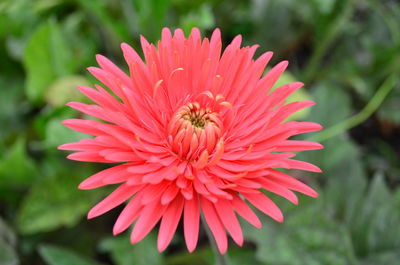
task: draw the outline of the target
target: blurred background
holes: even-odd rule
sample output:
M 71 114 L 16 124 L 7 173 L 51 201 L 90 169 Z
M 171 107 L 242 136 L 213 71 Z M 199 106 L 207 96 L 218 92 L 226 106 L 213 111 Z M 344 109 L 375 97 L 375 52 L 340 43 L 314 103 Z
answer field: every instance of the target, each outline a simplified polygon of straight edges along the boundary
M 126 69 L 119 46 L 123 41 L 139 49 L 139 33 L 153 41 L 159 39 L 161 27 L 183 28 L 187 34 L 193 26 L 199 27 L 207 37 L 216 26 L 221 29 L 225 46 L 237 34 L 243 35 L 245 45 L 260 44 L 259 53 L 271 50 L 275 52 L 273 64 L 285 59 L 290 61 L 289 71 L 280 80 L 281 84 L 297 80 L 307 83 L 305 88 L 293 96 L 291 100 L 312 99 L 319 104 L 293 118 L 320 122 L 326 130 L 303 138 L 322 141 L 325 150 L 301 153 L 301 159 L 317 164 L 324 170 L 323 174 L 291 172 L 320 192 L 318 200 L 301 197 L 299 207 L 274 197 L 286 216 L 283 225 L 264 218 L 261 231 L 243 224 L 247 241 L 242 249 L 230 244 L 229 257 L 232 264 L 271 265 L 354 265 L 399 265 L 400 255 L 400 90 L 399 82 L 400 60 L 400 2 L 387 0 L 278 0 L 233 0 L 227 1 L 141 0 L 0 0 L 0 265 L 28 264 L 71 265 L 111 264 L 116 265 L 147 265 L 214 264 L 213 255 L 203 231 L 200 236 L 199 248 L 189 255 L 184 246 L 181 227 L 168 250 L 162 254 L 157 253 L 154 232 L 139 244 L 130 246 L 127 233 L 112 238 L 112 225 L 121 208 L 90 221 L 86 221 L 87 210 L 110 191 L 106 188 L 90 191 L 78 191 L 78 183 L 101 168 L 101 165 L 67 161 L 65 152 L 55 150 L 58 145 L 86 137 L 61 126 L 60 121 L 78 114 L 63 105 L 69 100 L 83 100 L 74 87 L 79 84 L 91 85 L 96 82 L 86 71 L 86 67 L 95 65 L 95 53 L 102 53 Z

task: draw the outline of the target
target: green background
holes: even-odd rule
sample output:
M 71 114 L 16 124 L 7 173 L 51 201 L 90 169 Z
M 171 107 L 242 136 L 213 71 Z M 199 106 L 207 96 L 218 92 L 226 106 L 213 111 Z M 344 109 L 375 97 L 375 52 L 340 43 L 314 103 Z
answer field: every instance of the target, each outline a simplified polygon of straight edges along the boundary
M 275 198 L 285 214 L 286 220 L 282 225 L 263 218 L 264 225 L 261 231 L 243 224 L 246 240 L 243 249 L 230 244 L 228 255 L 232 264 L 277 265 L 327 265 L 331 264 L 396 265 L 400 259 L 400 90 L 399 81 L 400 59 L 400 2 L 385 0 L 269 0 L 192 1 L 182 0 L 0 0 L 0 264 L 92 265 L 96 264 L 143 265 L 213 264 L 213 255 L 203 231 L 200 236 L 198 249 L 192 254 L 187 254 L 180 227 L 171 245 L 162 255 L 157 252 L 154 232 L 139 244 L 131 246 L 127 234 L 112 238 L 112 225 L 121 208 L 90 221 L 85 218 L 88 209 L 110 191 L 106 188 L 90 191 L 81 191 L 76 188 L 80 181 L 99 170 L 101 166 L 65 160 L 66 152 L 56 150 L 57 145 L 85 137 L 61 126 L 60 121 L 78 114 L 64 105 L 67 101 L 83 99 L 75 90 L 77 84 L 92 85 L 95 81 L 84 68 L 95 65 L 95 53 L 101 53 L 125 68 L 119 44 L 124 41 L 139 49 L 139 33 L 156 42 L 163 26 L 183 28 L 187 34 L 193 26 L 199 27 L 207 37 L 215 27 L 221 28 L 224 46 L 237 34 L 242 34 L 245 45 L 260 43 L 260 52 L 271 50 L 275 53 L 273 64 L 285 59 L 290 61 L 289 70 L 279 82 L 303 81 L 307 85 L 292 100 L 311 98 L 319 104 L 294 118 L 320 122 L 327 130 L 305 137 L 321 141 L 325 146 L 324 150 L 301 153 L 301 159 L 317 164 L 325 171 L 321 174 L 291 172 L 319 191 L 319 199 L 300 198 L 300 206 L 294 206 L 283 200 Z

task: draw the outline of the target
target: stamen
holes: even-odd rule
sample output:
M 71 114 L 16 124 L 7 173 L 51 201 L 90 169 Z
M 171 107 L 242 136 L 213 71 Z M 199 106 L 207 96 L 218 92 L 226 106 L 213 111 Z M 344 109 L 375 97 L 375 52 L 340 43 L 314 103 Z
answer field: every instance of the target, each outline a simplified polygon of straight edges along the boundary
M 202 168 L 208 164 L 209 155 L 212 155 L 213 161 L 218 160 L 223 150 L 222 130 L 223 125 L 216 112 L 214 112 L 208 107 L 203 107 L 197 102 L 189 102 L 180 108 L 179 108 L 175 114 L 173 115 L 168 127 L 169 139 L 173 139 L 170 142 L 172 150 L 175 153 L 182 159 L 187 161 L 196 162 L 195 167 Z

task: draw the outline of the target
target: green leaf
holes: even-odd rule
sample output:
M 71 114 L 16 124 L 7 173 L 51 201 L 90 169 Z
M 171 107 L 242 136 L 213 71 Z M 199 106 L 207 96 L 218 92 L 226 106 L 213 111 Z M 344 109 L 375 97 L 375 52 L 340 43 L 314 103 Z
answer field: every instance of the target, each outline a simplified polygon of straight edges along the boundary
M 138 28 L 142 31 L 140 32 L 145 35 L 147 39 L 151 41 L 155 41 L 159 38 L 161 30 L 168 23 L 167 18 L 168 10 L 171 5 L 171 1 L 165 0 L 140 0 L 136 1 L 133 1 L 134 5 L 133 6 L 135 13 L 130 12 L 125 15 L 127 17 L 136 15 Z
M 43 12 L 55 7 L 62 4 L 63 0 L 36 0 L 35 2 L 34 11 L 37 12 Z
M 257 257 L 266 264 L 288 264 L 301 265 L 316 264 L 321 265 L 352 264 L 357 259 L 352 242 L 354 234 L 350 233 L 353 221 L 359 218 L 358 209 L 365 195 L 367 185 L 365 171 L 362 165 L 358 148 L 353 142 L 338 136 L 327 141 L 323 152 L 314 152 L 310 155 L 302 155 L 302 159 L 319 165 L 324 171 L 322 178 L 326 179 L 325 188 L 320 191 L 320 197 L 316 199 L 309 199 L 306 205 L 302 202 L 296 207 L 292 207 L 284 211 L 287 220 L 282 224 L 265 222 L 265 227 L 260 233 L 253 228 L 249 236 L 258 244 Z
M 56 117 L 51 119 L 47 122 L 46 129 L 46 137 L 44 141 L 45 148 L 53 148 L 53 149 L 62 144 L 70 142 L 76 142 L 82 139 L 87 138 L 87 135 L 70 129 L 66 127 L 60 123 L 65 119 L 62 117 Z
M 29 100 L 35 104 L 43 102 L 43 97 L 51 84 L 59 77 L 65 76 L 73 73 L 75 67 L 74 59 L 59 26 L 56 22 L 52 21 L 41 25 L 31 36 L 26 46 L 24 57 L 24 63 L 27 74 L 26 87 L 26 92 Z
M 330 218 L 324 214 L 323 203 L 315 201 L 306 207 L 299 207 L 286 214 L 286 221 L 282 224 L 277 224 L 263 217 L 263 227 L 261 231 L 254 228 L 250 228 L 248 224 L 244 225 L 245 232 L 252 241 L 257 245 L 256 257 L 266 265 L 284 265 L 288 264 L 295 265 L 325 265 L 329 264 L 336 265 L 345 265 L 350 264 L 353 258 L 353 254 L 351 250 L 351 244 L 348 233 Z
M 215 256 L 211 247 L 206 245 L 207 246 L 197 248 L 193 253 L 189 253 L 189 252 L 185 250 L 185 251 L 175 253 L 167 255 L 165 258 L 165 264 L 172 265 L 183 265 L 187 264 L 196 265 L 209 265 L 214 264 Z M 232 262 L 232 265 L 236 265 L 236 263 Z M 257 265 L 259 264 L 255 264 L 253 265 Z
M 23 114 L 27 111 L 28 107 L 22 100 L 24 91 L 23 82 L 20 80 L 16 80 L 13 78 L 7 78 L 3 76 L 0 76 L 0 122 L 1 126 L 0 135 L 0 153 L 4 147 L 5 149 L 5 140 L 12 136 L 11 140 L 20 133 L 22 129 L 26 124 L 26 122 L 23 118 Z
M 330 83 L 319 83 L 312 89 L 312 93 L 315 100 L 318 104 L 312 108 L 309 120 L 320 123 L 326 128 L 327 128 L 341 121 L 350 116 L 351 112 L 351 105 L 349 96 L 342 88 Z
M 346 222 L 350 222 L 358 217 L 355 211 L 359 206 L 363 197 L 367 185 L 366 180 L 366 173 L 361 160 L 361 155 L 357 146 L 352 141 L 337 137 L 325 142 L 325 150 L 321 156 L 323 160 L 319 164 L 324 170 L 323 176 L 327 178 L 327 186 L 325 190 L 327 201 L 327 206 L 331 212 L 332 216 L 339 220 Z
M 79 101 L 85 97 L 77 90 L 77 86 L 82 85 L 89 86 L 90 84 L 87 79 L 83 76 L 77 75 L 73 75 L 71 76 L 62 77 L 54 81 L 48 89 L 45 94 L 45 98 L 47 103 L 55 107 L 63 106 L 65 104 L 70 101 Z
M 209 4 L 202 4 L 199 8 L 193 11 L 182 17 L 180 23 L 185 33 L 189 34 L 190 33 L 192 28 L 196 27 L 202 30 L 207 30 L 213 28 L 215 24 L 215 20 L 211 8 Z
M 18 257 L 15 250 L 8 244 L 7 243 L 0 240 L 0 264 L 5 265 L 18 265 L 19 263 Z
M 17 254 L 15 250 L 16 240 L 16 238 L 13 231 L 8 227 L 4 221 L 0 218 L 0 264 L 5 265 L 17 265 L 19 264 L 19 260 Z
M 62 226 L 69 227 L 74 226 L 86 213 L 90 207 L 102 193 L 95 193 L 87 191 L 81 191 L 77 189 L 79 181 L 75 176 L 79 175 L 81 171 L 75 172 L 65 175 L 68 172 L 73 172 L 66 168 L 63 168 L 64 173 L 51 177 L 46 178 L 42 181 L 35 183 L 29 193 L 24 199 L 18 213 L 17 225 L 21 233 L 28 234 L 51 231 Z
M 31 159 L 26 152 L 26 143 L 24 139 L 20 138 L 14 144 L 6 154 L 1 158 L 0 163 L 0 190 L 7 188 L 18 188 L 25 187 L 30 184 L 35 178 L 38 174 L 37 170 L 34 163 Z
M 95 20 L 95 24 L 96 30 L 101 32 L 105 37 L 105 45 L 109 47 L 115 49 L 119 47 L 119 43 L 126 40 L 128 33 L 128 29 L 129 23 L 124 23 L 126 22 L 120 18 L 124 14 L 119 13 L 118 19 L 112 17 L 112 12 L 110 12 L 111 7 L 110 5 L 110 1 L 106 1 L 102 0 L 94 1 L 76 0 L 77 4 L 86 12 L 86 16 L 90 16 Z M 129 12 L 128 8 L 127 10 L 123 10 L 123 12 Z M 135 14 L 131 17 L 135 18 Z M 104 39 L 100 40 L 104 42 Z
M 0 240 L 1 240 L 8 243 L 13 246 L 15 246 L 17 240 L 13 230 L 4 222 L 2 218 L 0 218 Z
M 50 245 L 41 245 L 39 248 L 39 252 L 42 258 L 45 260 L 46 264 L 51 265 L 97 265 L 100 263 L 97 263 L 86 258 L 82 257 L 79 255 L 70 250 L 63 248 Z
M 156 246 L 156 236 L 153 231 L 141 241 L 139 243 L 132 245 L 130 242 L 129 237 L 125 236 L 113 237 L 105 239 L 100 243 L 100 250 L 104 252 L 109 252 L 115 264 L 120 265 L 129 265 L 133 264 L 138 265 L 159 265 L 163 264 L 163 256 L 157 251 Z
M 386 265 L 392 265 L 397 264 L 400 259 L 400 253 L 397 248 L 396 250 L 392 251 L 387 251 L 382 253 L 376 254 L 372 256 L 362 260 L 359 264 L 364 265 L 375 265 L 379 264 Z
M 319 8 L 318 9 L 320 13 L 327 14 L 331 13 L 334 7 L 336 0 L 326 0 L 324 1 L 312 0 L 313 6 L 317 8 Z
M 377 172 L 362 202 L 356 212 L 357 217 L 354 221 L 352 226 L 356 248 L 360 256 L 365 257 L 370 257 L 376 255 L 382 255 L 386 252 L 392 250 L 400 249 L 400 232 L 397 225 L 400 223 L 400 212 L 398 211 L 394 195 L 390 193 L 381 172 Z
M 231 265 L 241 265 L 246 264 L 257 265 L 261 265 L 264 264 L 259 261 L 254 254 L 254 253 L 253 249 L 249 248 L 243 247 L 230 246 L 228 257 L 228 260 Z

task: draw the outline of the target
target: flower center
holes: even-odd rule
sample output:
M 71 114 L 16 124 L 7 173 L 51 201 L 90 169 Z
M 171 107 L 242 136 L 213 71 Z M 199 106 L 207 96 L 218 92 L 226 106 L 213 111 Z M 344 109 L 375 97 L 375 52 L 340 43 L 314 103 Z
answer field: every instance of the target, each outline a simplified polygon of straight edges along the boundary
M 168 138 L 173 152 L 177 154 L 181 158 L 190 161 L 198 159 L 201 153 L 206 149 L 209 155 L 212 153 L 221 136 L 223 126 L 218 116 L 218 113 L 214 112 L 209 108 L 202 108 L 198 102 L 189 102 L 177 110 L 171 119 L 168 126 Z

